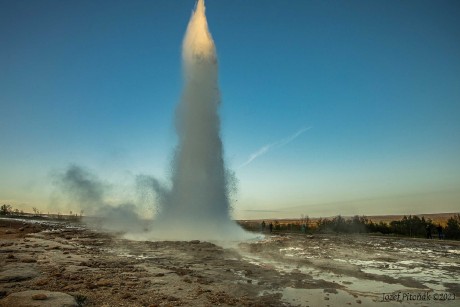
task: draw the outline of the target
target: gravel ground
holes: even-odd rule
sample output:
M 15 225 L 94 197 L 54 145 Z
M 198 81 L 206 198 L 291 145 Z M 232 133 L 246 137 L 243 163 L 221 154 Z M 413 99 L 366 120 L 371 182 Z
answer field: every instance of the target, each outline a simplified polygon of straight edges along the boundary
M 27 221 L 0 219 L 0 306 L 240 306 L 458 306 L 460 293 L 460 243 L 452 241 L 386 237 L 362 235 L 320 235 L 310 236 L 294 234 L 266 236 L 264 240 L 228 244 L 193 241 L 164 241 L 158 242 L 126 240 L 120 236 L 90 229 L 78 224 Z M 69 305 L 67 294 L 75 301 Z

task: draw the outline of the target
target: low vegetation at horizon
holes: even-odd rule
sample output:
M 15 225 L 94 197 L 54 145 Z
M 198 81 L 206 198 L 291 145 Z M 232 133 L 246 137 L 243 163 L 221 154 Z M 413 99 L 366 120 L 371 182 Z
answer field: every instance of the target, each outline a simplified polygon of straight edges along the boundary
M 239 221 L 240 225 L 247 230 L 252 231 L 266 231 L 270 232 L 270 224 L 272 224 L 272 232 L 277 233 L 281 233 L 285 232 L 310 234 L 321 233 L 368 233 L 386 235 L 394 235 L 414 237 L 422 237 L 431 238 L 436 237 L 444 239 L 460 240 L 460 214 L 453 214 L 447 219 L 434 220 L 416 215 L 403 216 L 402 218 L 388 221 L 376 221 L 365 216 L 355 216 L 347 218 L 340 215 L 332 218 L 321 218 L 311 219 L 307 216 L 303 216 L 297 220 L 267 220 L 266 222 L 261 220 L 255 221 Z
M 302 215 L 300 219 L 280 220 L 267 220 L 267 224 L 262 220 L 243 220 L 237 221 L 240 226 L 249 231 L 262 232 L 287 233 L 303 233 L 307 234 L 324 233 L 368 233 L 386 235 L 394 235 L 414 237 L 419 237 L 460 240 L 460 214 L 449 214 L 449 218 L 443 214 L 432 214 L 437 218 L 433 219 L 423 216 L 413 215 L 405 216 L 399 219 L 391 219 L 391 216 L 371 217 L 362 216 L 344 217 L 340 215 L 330 218 L 312 218 Z M 76 213 L 70 211 L 68 215 L 64 215 L 60 213 L 54 214 L 44 214 L 35 208 L 33 208 L 33 214 L 14 209 L 11 205 L 4 204 L 0 208 L 0 216 L 31 218 L 48 218 L 61 220 L 80 221 L 84 212 Z

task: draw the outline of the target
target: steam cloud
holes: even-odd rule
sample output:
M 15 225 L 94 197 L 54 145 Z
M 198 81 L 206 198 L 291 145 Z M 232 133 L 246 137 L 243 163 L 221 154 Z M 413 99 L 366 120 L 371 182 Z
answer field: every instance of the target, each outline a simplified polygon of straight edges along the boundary
M 80 209 L 84 211 L 86 215 L 91 215 L 97 217 L 94 219 L 86 219 L 86 222 L 92 224 L 96 223 L 98 226 L 110 231 L 137 232 L 142 230 L 142 222 L 136 211 L 137 207 L 131 203 L 124 203 L 113 206 L 109 204 L 105 199 L 106 192 L 110 187 L 105 184 L 95 175 L 88 170 L 76 165 L 71 165 L 65 172 L 56 174 L 55 183 L 62 193 L 69 198 L 73 205 L 78 205 Z
M 80 207 L 83 210 L 88 214 L 94 214 L 96 210 L 102 206 L 104 202 L 104 194 L 107 187 L 93 174 L 79 166 L 75 165 L 71 165 L 64 173 L 56 175 L 56 184 L 64 194 L 68 196 L 73 203 L 77 203 Z

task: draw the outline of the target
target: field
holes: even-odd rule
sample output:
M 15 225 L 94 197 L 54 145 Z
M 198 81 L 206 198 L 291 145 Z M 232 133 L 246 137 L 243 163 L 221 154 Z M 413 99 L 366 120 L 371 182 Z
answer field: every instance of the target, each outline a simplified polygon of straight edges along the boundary
M 460 269 L 460 242 L 456 241 L 365 235 L 336 235 L 332 234 L 310 235 L 295 233 L 266 234 L 257 240 L 245 242 L 228 242 L 172 241 L 156 242 L 127 240 L 119 236 L 88 228 L 79 223 L 9 219 L 0 219 L 0 306 L 218 306 L 399 306 L 403 305 L 426 306 L 458 306 L 460 291 L 459 277 Z

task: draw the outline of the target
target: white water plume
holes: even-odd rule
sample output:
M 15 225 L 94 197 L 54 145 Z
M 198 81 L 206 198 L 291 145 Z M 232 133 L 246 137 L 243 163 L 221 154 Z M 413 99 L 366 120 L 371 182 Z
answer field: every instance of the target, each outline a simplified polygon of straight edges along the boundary
M 230 218 L 228 178 L 223 159 L 223 148 L 220 136 L 220 122 L 218 111 L 220 100 L 218 85 L 218 69 L 216 52 L 214 42 L 208 28 L 203 0 L 198 0 L 196 7 L 190 19 L 184 39 L 182 52 L 185 80 L 185 87 L 182 99 L 177 109 L 176 118 L 176 126 L 179 142 L 174 159 L 172 178 L 172 188 L 164 199 L 152 230 L 153 238 L 170 239 L 200 239 L 223 240 L 243 239 L 247 234 Z

